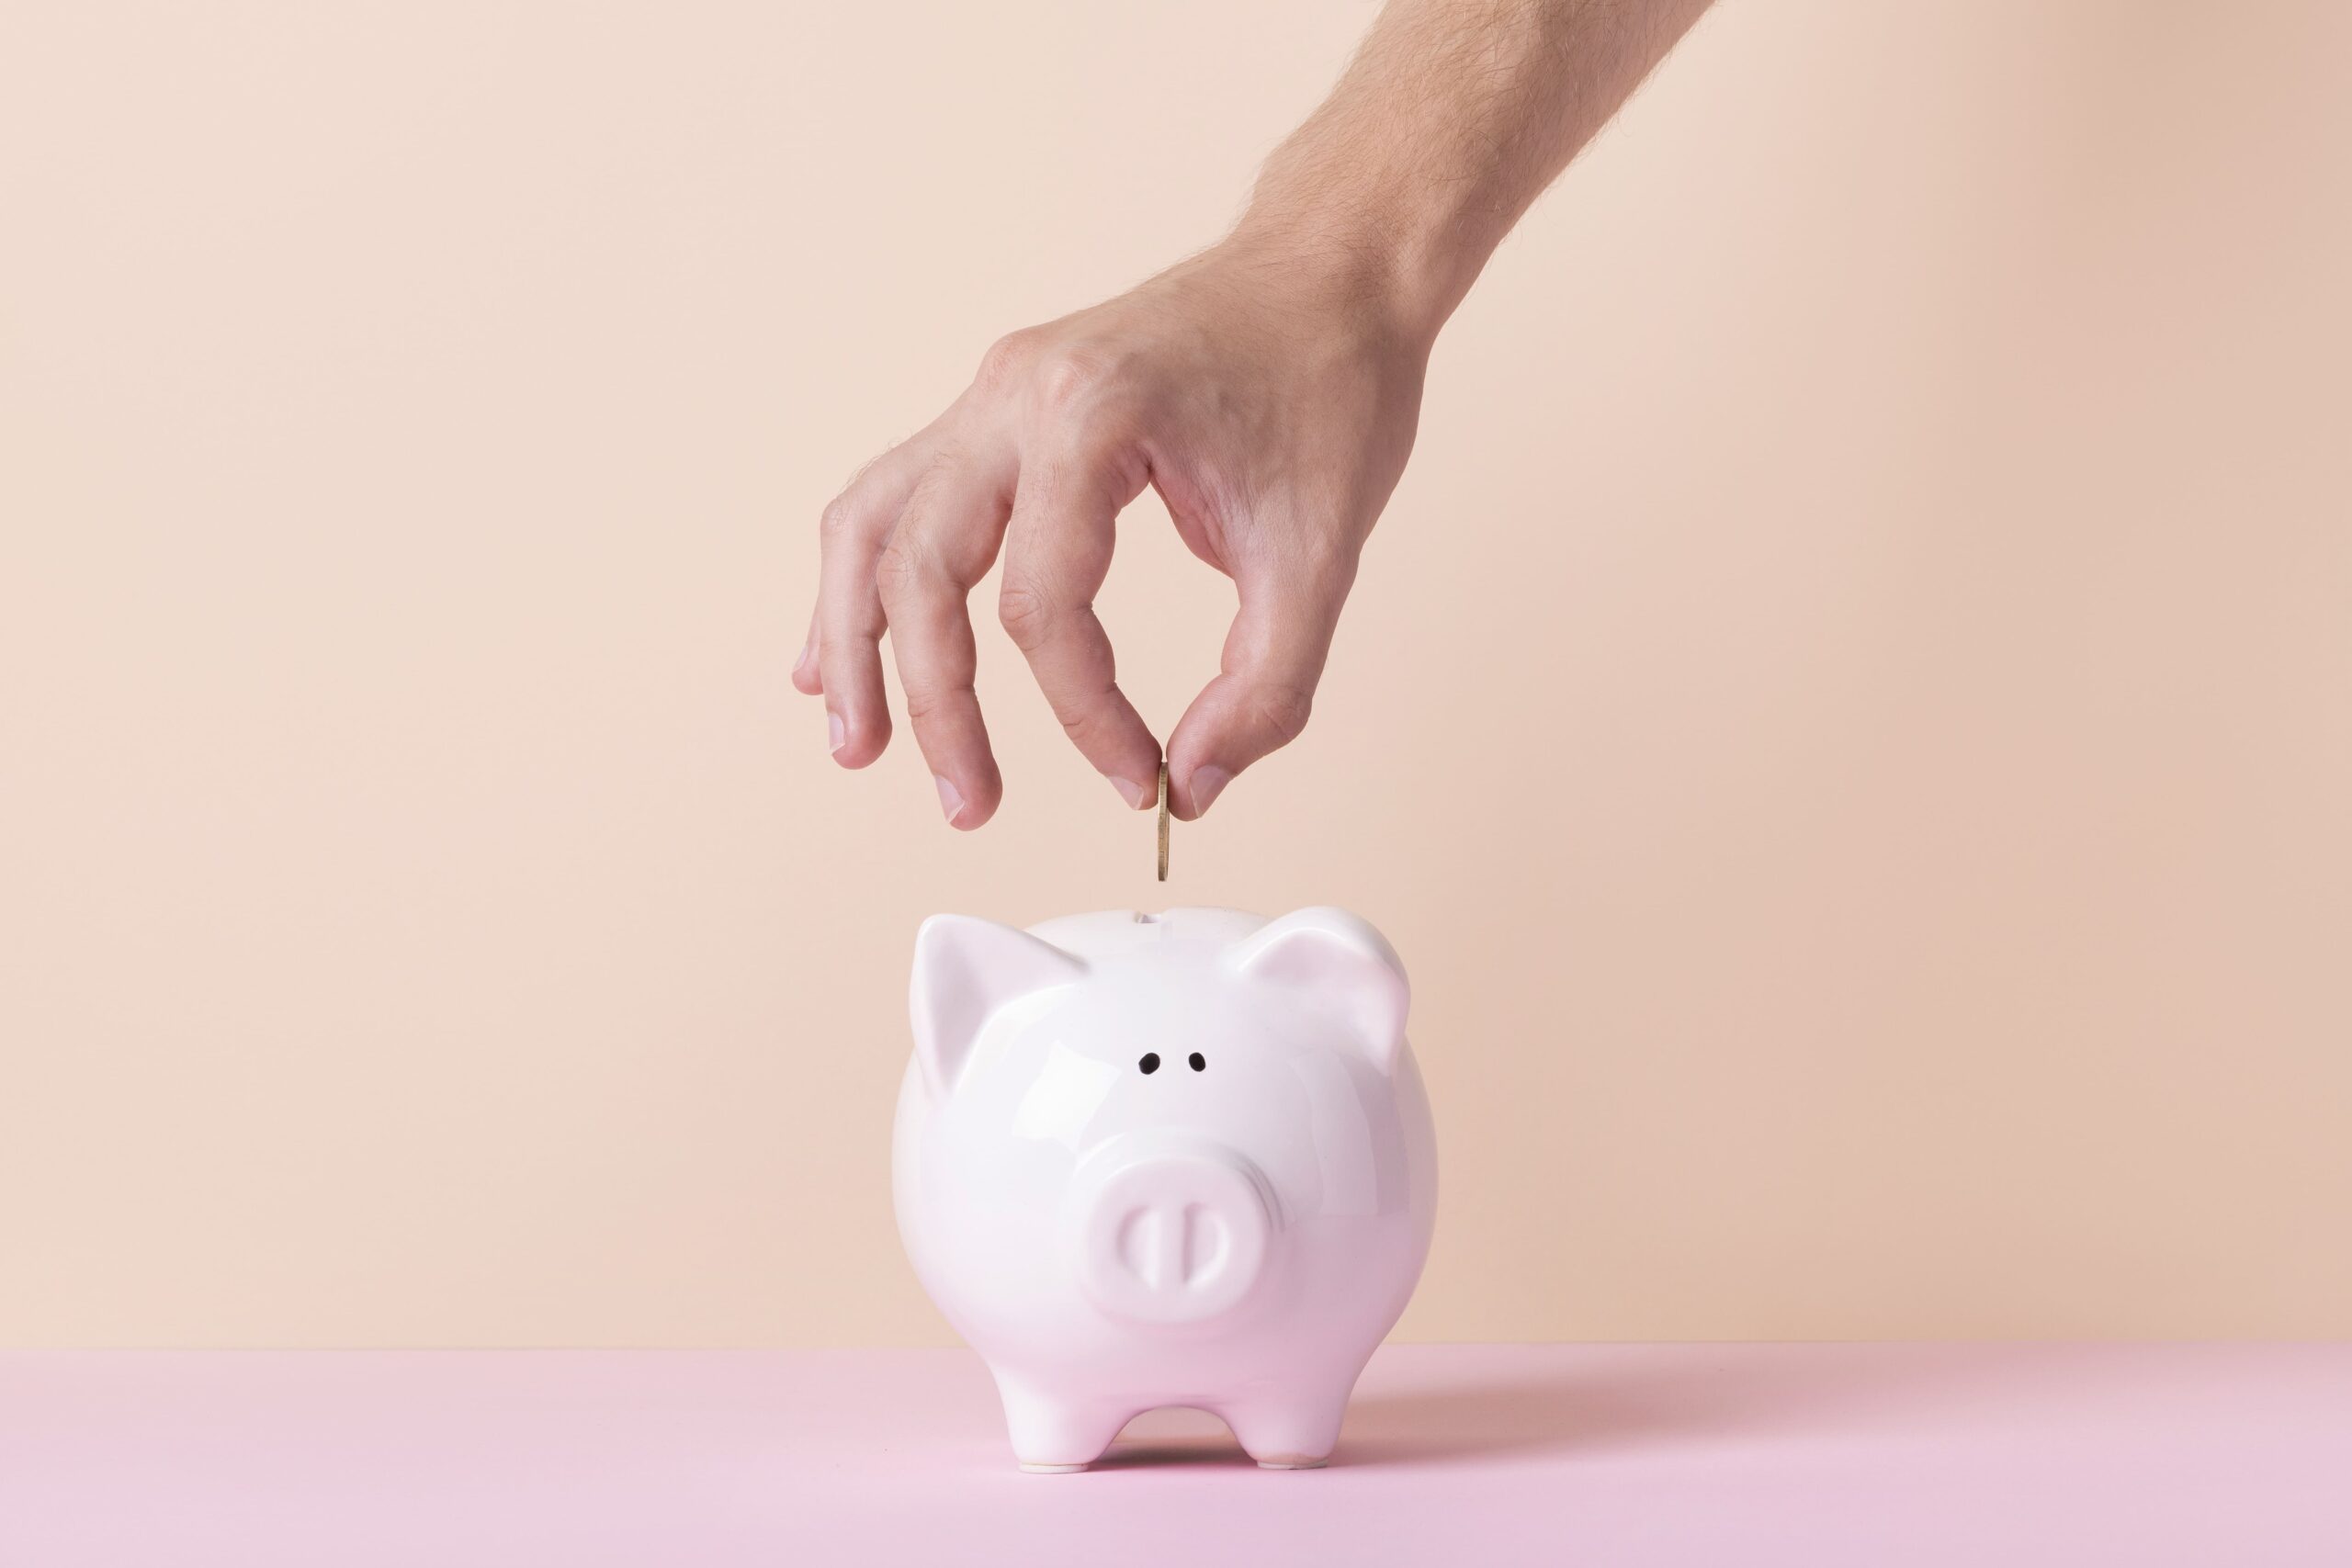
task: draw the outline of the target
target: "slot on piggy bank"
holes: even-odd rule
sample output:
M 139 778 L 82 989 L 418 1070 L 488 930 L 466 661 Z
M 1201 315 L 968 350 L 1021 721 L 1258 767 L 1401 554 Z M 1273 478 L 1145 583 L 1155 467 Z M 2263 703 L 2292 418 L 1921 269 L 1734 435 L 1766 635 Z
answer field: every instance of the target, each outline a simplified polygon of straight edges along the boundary
M 1313 1468 L 1330 1456 L 1355 1379 L 1406 1305 L 1426 1258 L 1435 1211 L 1434 1139 L 1427 1100 L 1405 1035 L 1408 987 L 1395 953 L 1369 924 L 1339 909 L 1308 908 L 1271 922 L 1238 911 L 1182 908 L 1159 916 L 1123 911 L 1069 917 L 1024 931 L 969 917 L 936 916 L 918 934 L 910 999 L 915 1049 L 900 1094 L 893 1145 L 897 1217 L 910 1260 L 930 1295 L 990 1368 L 1002 1399 L 1014 1458 L 1031 1472 L 1082 1470 L 1140 1413 L 1177 1405 L 1214 1412 L 1262 1467 Z

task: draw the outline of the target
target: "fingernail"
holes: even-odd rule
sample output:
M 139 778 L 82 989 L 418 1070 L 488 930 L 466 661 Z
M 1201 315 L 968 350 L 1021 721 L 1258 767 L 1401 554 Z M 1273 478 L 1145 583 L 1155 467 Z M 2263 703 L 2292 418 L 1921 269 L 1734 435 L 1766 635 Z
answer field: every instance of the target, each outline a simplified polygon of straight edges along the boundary
M 1228 771 L 1213 765 L 1204 765 L 1195 769 L 1190 776 L 1189 789 L 1195 817 L 1204 813 L 1233 776 Z
M 965 808 L 965 801 L 956 786 L 945 775 L 934 775 L 942 807 L 949 825 L 956 826 Z
M 1110 780 L 1131 809 L 1140 810 L 1155 803 L 1157 798 L 1157 781 L 1148 786 L 1114 775 Z
M 813 638 L 805 641 L 793 667 L 793 671 L 797 673 L 806 669 L 809 661 L 813 649 Z
M 828 710 L 829 750 L 837 754 L 847 743 L 847 732 L 843 719 L 839 713 Z

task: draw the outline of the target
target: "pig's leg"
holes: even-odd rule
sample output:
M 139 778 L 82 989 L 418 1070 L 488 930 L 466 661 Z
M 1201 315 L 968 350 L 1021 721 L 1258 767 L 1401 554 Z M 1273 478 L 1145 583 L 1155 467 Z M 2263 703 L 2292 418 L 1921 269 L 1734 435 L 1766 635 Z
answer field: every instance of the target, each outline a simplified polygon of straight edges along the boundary
M 1022 1471 L 1050 1473 L 1082 1470 L 1103 1453 L 1134 1413 L 1123 1407 L 1113 1408 L 1049 1394 L 1015 1379 L 1001 1375 L 997 1379 L 1004 1407 L 1012 1446 Z
M 1264 1469 L 1306 1469 L 1323 1466 L 1334 1450 L 1352 1381 L 1336 1389 L 1300 1390 L 1284 1396 L 1270 1396 L 1231 1404 L 1220 1412 L 1245 1450 Z

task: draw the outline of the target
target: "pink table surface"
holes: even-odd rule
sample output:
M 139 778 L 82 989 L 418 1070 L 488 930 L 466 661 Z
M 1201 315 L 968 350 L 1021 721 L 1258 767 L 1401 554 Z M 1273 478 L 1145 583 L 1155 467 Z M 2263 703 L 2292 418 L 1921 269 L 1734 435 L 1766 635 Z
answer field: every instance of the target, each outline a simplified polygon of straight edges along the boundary
M 1324 1472 L 1264 1472 L 1247 1463 L 1210 1417 L 1169 1412 L 1139 1421 L 1102 1466 L 1075 1476 L 1026 1476 L 1014 1471 L 985 1373 L 965 1351 L 29 1352 L 0 1355 L 0 1565 L 9 1568 L 192 1564 L 528 1568 L 532 1564 L 1105 1563 L 1788 1564 L 2352 1565 L 2352 1346 L 1393 1346 L 1361 1383 L 1335 1462 Z

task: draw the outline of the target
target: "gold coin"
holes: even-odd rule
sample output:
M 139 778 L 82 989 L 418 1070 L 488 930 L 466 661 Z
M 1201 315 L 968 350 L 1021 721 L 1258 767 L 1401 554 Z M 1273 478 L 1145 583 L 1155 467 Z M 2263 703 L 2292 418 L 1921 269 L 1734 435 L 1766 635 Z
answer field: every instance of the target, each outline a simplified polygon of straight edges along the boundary
M 1158 818 L 1157 839 L 1158 844 L 1158 881 L 1168 881 L 1170 860 L 1170 788 L 1167 764 L 1163 759 L 1159 769 Z

